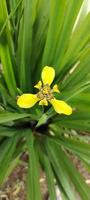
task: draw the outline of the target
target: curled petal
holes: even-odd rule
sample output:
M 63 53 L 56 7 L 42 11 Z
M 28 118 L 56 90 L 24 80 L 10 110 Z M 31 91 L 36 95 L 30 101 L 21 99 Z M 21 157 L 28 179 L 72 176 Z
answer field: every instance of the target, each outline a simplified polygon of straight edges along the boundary
M 42 82 L 40 80 L 34 87 L 38 89 L 41 89 L 42 85 Z
M 51 85 L 53 81 L 55 76 L 55 72 L 54 68 L 46 66 L 45 66 L 42 71 L 41 76 L 42 80 L 44 85 L 47 84 Z
M 19 96 L 17 100 L 17 105 L 22 108 L 30 108 L 34 106 L 39 100 L 37 96 L 33 94 L 24 94 L 20 96 Z
M 59 88 L 58 90 L 58 85 L 56 83 L 53 87 L 53 92 L 60 93 Z
M 40 101 L 39 104 L 40 105 L 48 106 L 48 103 L 46 99 L 44 99 Z
M 50 102 L 54 108 L 56 112 L 60 114 L 71 115 L 72 113 L 72 109 L 68 104 L 63 101 L 58 100 L 54 98 L 55 99 L 51 99 Z

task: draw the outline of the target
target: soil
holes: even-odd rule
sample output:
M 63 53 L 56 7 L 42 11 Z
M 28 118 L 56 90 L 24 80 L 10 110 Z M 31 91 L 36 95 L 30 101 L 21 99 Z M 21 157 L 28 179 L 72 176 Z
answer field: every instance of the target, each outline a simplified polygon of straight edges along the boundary
M 27 167 L 23 166 L 24 165 L 19 165 L 12 173 L 9 177 L 6 183 L 1 187 L 0 188 L 0 200 L 26 200 L 26 181 Z M 42 195 L 42 199 L 45 200 L 47 195 L 47 189 L 46 185 L 45 176 L 43 172 L 41 172 L 40 182 Z

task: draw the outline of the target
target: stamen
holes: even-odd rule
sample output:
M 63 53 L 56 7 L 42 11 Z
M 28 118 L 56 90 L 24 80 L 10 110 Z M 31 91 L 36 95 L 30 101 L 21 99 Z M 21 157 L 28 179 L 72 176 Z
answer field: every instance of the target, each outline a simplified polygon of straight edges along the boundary
M 53 92 L 49 85 L 47 84 L 43 86 L 37 94 L 37 97 L 41 100 L 39 101 L 46 99 L 46 100 L 50 100 L 54 97 Z

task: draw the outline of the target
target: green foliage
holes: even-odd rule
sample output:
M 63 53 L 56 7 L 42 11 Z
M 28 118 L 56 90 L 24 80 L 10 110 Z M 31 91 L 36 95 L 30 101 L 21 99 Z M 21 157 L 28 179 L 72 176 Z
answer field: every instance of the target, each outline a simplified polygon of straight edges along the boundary
M 75 200 L 77 197 L 76 191 L 79 194 L 82 200 L 90 200 L 90 190 L 81 174 L 78 171 L 72 162 L 70 156 L 70 152 L 77 156 L 90 172 L 90 139 L 89 135 L 90 131 L 90 13 L 86 14 L 82 11 L 78 21 L 77 20 L 78 15 L 84 1 L 82 0 L 70 0 L 5 0 L 1 0 L 0 3 L 0 80 L 0 159 L 0 185 L 4 183 L 11 172 L 20 161 L 20 155 L 27 150 L 29 157 L 28 165 L 27 188 L 27 200 L 41 200 L 41 194 L 39 182 L 40 169 L 43 169 L 46 175 L 46 179 L 50 198 L 50 200 L 56 200 L 55 185 L 56 183 L 61 191 L 62 199 L 65 200 Z M 19 94 L 33 91 L 33 85 L 39 81 L 41 71 L 44 65 L 54 66 L 56 73 L 55 83 L 57 82 L 61 91 L 57 98 L 67 101 L 73 108 L 73 114 L 70 116 L 59 115 L 55 113 L 53 109 L 49 107 L 44 109 L 37 105 L 31 109 L 20 109 L 16 103 Z M 85 132 L 83 136 L 80 132 Z

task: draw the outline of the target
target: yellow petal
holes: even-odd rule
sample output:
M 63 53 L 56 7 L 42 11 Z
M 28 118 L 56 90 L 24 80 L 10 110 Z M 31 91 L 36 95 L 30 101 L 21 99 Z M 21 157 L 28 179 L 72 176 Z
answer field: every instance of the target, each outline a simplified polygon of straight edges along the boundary
M 18 97 L 17 101 L 17 105 L 22 108 L 30 108 L 34 106 L 37 102 L 39 100 L 36 95 L 32 94 L 25 94 L 21 95 L 20 97 Z
M 34 87 L 38 89 L 41 89 L 42 85 L 42 82 L 40 80 Z
M 58 90 L 58 85 L 56 83 L 53 87 L 53 92 L 60 93 L 59 88 Z
M 48 106 L 48 103 L 46 99 L 44 99 L 40 101 L 39 104 L 39 105 L 43 105 Z
M 63 101 L 58 100 L 54 98 L 55 99 L 51 99 L 50 102 L 54 108 L 57 113 L 62 114 L 68 115 L 72 114 L 72 109 L 68 104 Z
M 46 66 L 45 66 L 42 71 L 41 75 L 42 79 L 44 85 L 47 84 L 51 85 L 53 81 L 55 76 L 55 72 L 54 68 Z

